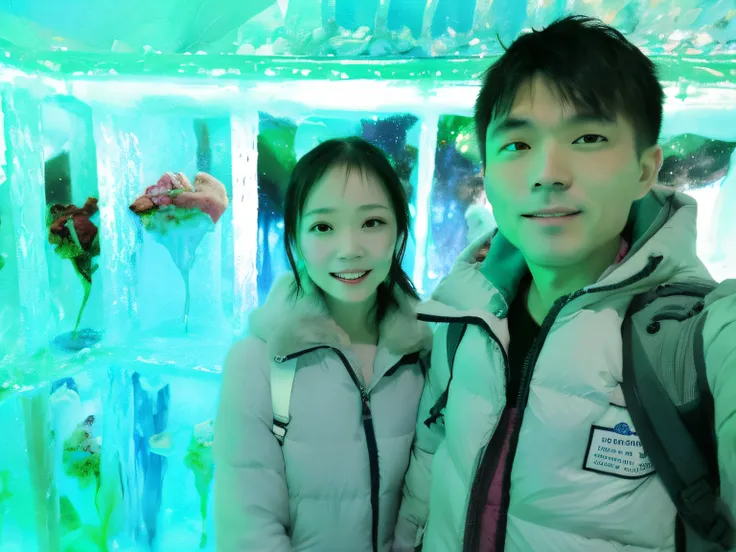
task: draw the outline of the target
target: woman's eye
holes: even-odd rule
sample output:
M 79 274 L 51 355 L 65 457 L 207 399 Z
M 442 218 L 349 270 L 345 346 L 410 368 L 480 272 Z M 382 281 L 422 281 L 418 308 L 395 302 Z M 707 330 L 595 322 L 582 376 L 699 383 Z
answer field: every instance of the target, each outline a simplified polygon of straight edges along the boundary
M 317 223 L 310 228 L 311 231 L 319 233 L 323 233 L 328 232 L 331 228 L 328 224 L 324 223 Z
M 572 143 L 577 144 L 592 144 L 607 141 L 607 139 L 603 136 L 595 134 L 586 134 L 577 139 Z
M 379 219 L 368 219 L 363 225 L 369 228 L 375 228 L 386 223 Z

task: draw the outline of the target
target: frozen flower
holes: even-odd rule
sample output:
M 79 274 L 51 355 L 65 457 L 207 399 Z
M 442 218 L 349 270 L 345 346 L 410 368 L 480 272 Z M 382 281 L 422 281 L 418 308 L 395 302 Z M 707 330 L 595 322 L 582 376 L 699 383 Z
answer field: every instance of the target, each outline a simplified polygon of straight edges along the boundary
M 60 253 L 63 258 L 73 258 L 91 250 L 98 233 L 96 225 L 89 218 L 98 212 L 98 200 L 94 198 L 88 198 L 83 207 L 79 208 L 72 204 L 67 205 L 55 204 L 50 207 L 48 221 L 50 234 L 49 239 L 51 243 L 64 250 L 64 254 Z
M 68 475 L 75 477 L 84 485 L 94 483 L 99 486 L 101 441 L 100 437 L 94 435 L 93 428 L 95 417 L 90 415 L 72 431 L 71 435 L 64 441 L 62 458 L 65 471 Z
M 228 200 L 226 190 L 223 184 L 209 174 L 203 172 L 197 173 L 193 187 L 186 176 L 181 173 L 166 172 L 155 185 L 148 187 L 143 195 L 138 198 L 130 205 L 130 209 L 139 216 L 144 228 L 153 235 L 156 240 L 167 248 L 185 283 L 184 324 L 187 329 L 189 306 L 189 274 L 194 262 L 196 250 L 207 232 L 211 231 L 228 206 Z
M 91 217 L 98 212 L 97 198 L 88 198 L 83 207 L 79 208 L 72 204 L 67 205 L 59 204 L 51 205 L 48 212 L 47 221 L 49 232 L 49 242 L 54 245 L 56 254 L 62 258 L 71 260 L 84 288 L 84 295 L 74 329 L 75 335 L 78 330 L 82 315 L 91 291 L 92 276 L 98 267 L 93 259 L 100 254 L 99 235 L 97 226 L 91 221 Z
M 228 206 L 228 200 L 225 186 L 212 176 L 203 172 L 197 173 L 193 187 L 183 173 L 166 172 L 156 184 L 147 188 L 144 193 L 131 204 L 130 209 L 137 214 L 142 215 L 160 207 L 172 205 L 181 209 L 197 209 L 209 215 L 213 223 L 217 222 Z

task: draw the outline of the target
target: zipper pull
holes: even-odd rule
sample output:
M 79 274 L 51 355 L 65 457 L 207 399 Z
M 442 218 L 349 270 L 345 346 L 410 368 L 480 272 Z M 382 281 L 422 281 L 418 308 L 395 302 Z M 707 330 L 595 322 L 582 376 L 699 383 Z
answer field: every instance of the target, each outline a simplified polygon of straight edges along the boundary
M 286 357 L 284 356 L 276 356 L 275 355 L 274 360 L 276 363 L 283 363 L 286 359 Z
M 362 415 L 364 421 L 372 419 L 372 414 L 370 406 L 370 401 L 368 393 L 365 387 L 361 386 L 360 391 L 362 403 Z

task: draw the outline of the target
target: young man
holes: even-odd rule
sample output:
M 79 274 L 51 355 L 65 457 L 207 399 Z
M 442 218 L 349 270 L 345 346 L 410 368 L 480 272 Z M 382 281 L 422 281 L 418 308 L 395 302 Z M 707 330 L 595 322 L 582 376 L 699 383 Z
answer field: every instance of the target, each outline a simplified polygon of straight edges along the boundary
M 499 227 L 484 261 L 477 261 L 483 238 L 465 252 L 419 313 L 421 319 L 437 322 L 431 368 L 420 407 L 417 433 L 393 549 L 412 550 L 421 542 L 423 552 L 554 552 L 675 551 L 677 510 L 637 438 L 611 443 L 609 454 L 630 457 L 630 473 L 622 473 L 590 452 L 594 429 L 636 431 L 622 392 L 622 321 L 633 296 L 662 284 L 711 278 L 696 254 L 696 203 L 689 197 L 655 185 L 663 154 L 658 142 L 664 97 L 652 63 L 617 31 L 589 18 L 570 17 L 517 39 L 488 71 L 476 104 L 476 123 L 485 169 L 485 188 Z M 734 512 L 736 501 L 736 286 L 727 281 L 719 287 L 719 298 L 706 306 L 707 318 L 702 332 L 708 380 L 714 399 L 722 500 Z M 448 327 L 466 325 L 455 354 L 451 381 L 448 356 Z M 448 394 L 441 418 L 432 413 L 446 389 Z

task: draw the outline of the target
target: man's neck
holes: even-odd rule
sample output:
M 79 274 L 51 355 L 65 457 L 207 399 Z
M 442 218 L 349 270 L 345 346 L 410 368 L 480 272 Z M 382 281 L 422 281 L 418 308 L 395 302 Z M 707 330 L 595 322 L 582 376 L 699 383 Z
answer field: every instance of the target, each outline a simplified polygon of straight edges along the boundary
M 616 239 L 609 244 L 600 248 L 597 253 L 578 265 L 559 268 L 553 268 L 537 266 L 529 266 L 532 277 L 531 283 L 527 289 L 520 290 L 520 293 L 525 293 L 525 302 L 529 313 L 540 326 L 557 299 L 570 294 L 596 282 L 607 268 L 614 263 L 620 248 L 620 239 Z

